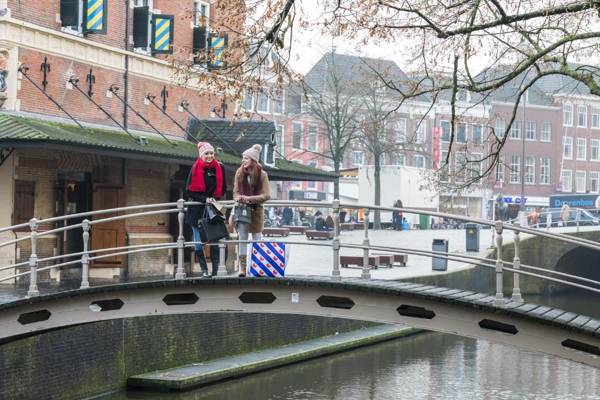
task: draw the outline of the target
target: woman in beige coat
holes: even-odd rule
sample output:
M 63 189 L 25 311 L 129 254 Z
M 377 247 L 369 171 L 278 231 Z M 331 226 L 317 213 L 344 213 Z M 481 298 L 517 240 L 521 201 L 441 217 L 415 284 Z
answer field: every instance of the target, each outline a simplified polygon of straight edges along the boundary
M 262 204 L 266 201 L 270 199 L 270 192 L 268 176 L 259 163 L 261 149 L 261 145 L 255 144 L 249 149 L 243 152 L 242 164 L 235 173 L 233 195 L 236 202 L 247 204 L 252 208 L 252 216 L 250 224 L 238 223 L 236 225 L 240 240 L 248 240 L 249 234 L 252 233 L 252 240 L 261 240 L 264 221 L 264 209 Z M 239 258 L 240 276 L 246 276 L 247 252 L 247 243 L 239 243 Z

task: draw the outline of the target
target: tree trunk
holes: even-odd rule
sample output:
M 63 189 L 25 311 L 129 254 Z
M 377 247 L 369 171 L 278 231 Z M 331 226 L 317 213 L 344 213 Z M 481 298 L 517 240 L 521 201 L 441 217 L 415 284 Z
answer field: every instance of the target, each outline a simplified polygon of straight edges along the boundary
M 334 184 L 334 199 L 339 199 L 339 175 L 340 169 L 339 162 L 335 162 L 334 165 L 334 171 L 337 176 L 336 177 L 333 182 Z
M 380 178 L 381 167 L 379 161 L 379 157 L 375 157 L 374 170 L 375 192 L 375 197 L 374 201 L 375 205 L 381 205 L 381 185 Z M 379 210 L 375 210 L 373 214 L 374 215 L 373 222 L 373 229 L 381 229 L 381 216 Z

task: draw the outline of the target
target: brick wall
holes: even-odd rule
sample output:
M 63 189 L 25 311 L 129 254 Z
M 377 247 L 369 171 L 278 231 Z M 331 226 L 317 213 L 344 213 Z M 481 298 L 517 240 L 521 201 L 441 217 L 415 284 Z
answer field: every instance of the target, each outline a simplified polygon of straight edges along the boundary
M 157 316 L 108 321 L 72 327 L 35 336 L 0 345 L 0 399 L 79 399 L 93 396 L 110 391 L 124 388 L 127 377 L 154 370 L 168 368 L 277 346 L 374 325 L 365 322 L 318 317 L 266 314 L 218 314 L 207 314 Z

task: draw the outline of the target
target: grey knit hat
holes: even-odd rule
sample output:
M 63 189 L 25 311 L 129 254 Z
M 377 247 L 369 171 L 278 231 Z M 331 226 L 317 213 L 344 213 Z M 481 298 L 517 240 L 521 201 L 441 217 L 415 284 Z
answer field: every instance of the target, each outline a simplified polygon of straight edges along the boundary
M 243 156 L 245 156 L 257 162 L 259 162 L 260 158 L 260 153 L 263 147 L 259 144 L 255 144 L 250 148 L 248 149 L 243 152 Z

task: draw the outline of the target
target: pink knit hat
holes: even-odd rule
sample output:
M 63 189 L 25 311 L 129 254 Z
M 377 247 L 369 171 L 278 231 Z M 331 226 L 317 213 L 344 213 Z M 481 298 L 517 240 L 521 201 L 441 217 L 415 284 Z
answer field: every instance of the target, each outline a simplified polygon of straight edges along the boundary
M 199 156 L 202 156 L 206 151 L 210 151 L 214 152 L 214 148 L 210 143 L 206 142 L 199 142 L 197 145 L 198 150 L 199 152 Z

